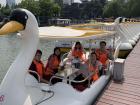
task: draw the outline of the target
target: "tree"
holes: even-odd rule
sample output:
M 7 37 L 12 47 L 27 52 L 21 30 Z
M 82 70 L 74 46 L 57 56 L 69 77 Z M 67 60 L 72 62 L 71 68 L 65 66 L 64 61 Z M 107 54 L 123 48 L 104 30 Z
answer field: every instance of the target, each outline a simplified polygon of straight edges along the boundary
M 110 1 L 107 5 L 106 4 L 104 8 L 103 15 L 106 17 L 113 17 L 111 16 L 116 17 L 123 16 L 124 12 L 124 6 L 125 8 L 124 1 L 125 0 L 114 0 Z
M 127 4 L 127 7 L 128 17 L 139 17 L 140 15 L 140 10 L 139 12 L 140 8 L 140 0 L 129 0 Z M 129 11 L 129 12 L 128 13 L 128 11 Z
M 24 0 L 19 4 L 16 6 L 18 7 L 27 9 L 33 13 L 33 14 L 38 15 L 40 14 L 39 6 L 38 1 L 32 0 Z
M 24 8 L 28 9 L 30 11 L 34 14 L 40 16 L 48 16 L 46 17 L 51 18 L 53 16 L 58 16 L 58 14 L 59 14 L 61 9 L 59 5 L 55 3 L 51 0 L 38 0 L 40 1 L 32 0 L 23 0 L 19 5 L 18 3 L 17 7 Z
M 59 17 L 61 9 L 59 5 L 56 3 L 54 3 L 52 9 L 53 7 L 53 16 L 58 17 Z
M 39 2 L 40 12 L 41 10 L 40 15 L 43 16 L 47 16 L 47 18 L 52 18 L 52 17 L 57 15 L 58 17 L 58 13 L 59 14 L 61 10 L 60 6 L 56 3 L 55 3 L 51 0 L 40 0 Z
M 8 16 L 10 14 L 11 10 L 7 4 L 5 7 L 1 7 L 1 13 L 4 15 Z
M 63 5 L 63 0 L 54 0 L 56 4 L 57 3 L 62 9 Z
M 106 5 L 107 1 L 108 0 L 99 0 L 102 6 Z
M 100 2 L 96 0 L 92 0 L 92 1 L 85 4 L 83 8 L 82 15 L 84 17 L 88 18 L 89 19 L 98 17 L 102 15 L 102 8 L 103 8 Z

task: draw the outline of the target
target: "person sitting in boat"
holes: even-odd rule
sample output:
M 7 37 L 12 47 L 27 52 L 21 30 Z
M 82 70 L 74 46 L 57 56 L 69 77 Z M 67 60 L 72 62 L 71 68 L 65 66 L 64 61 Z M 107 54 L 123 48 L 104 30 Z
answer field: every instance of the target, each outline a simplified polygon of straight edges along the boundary
M 58 72 L 59 66 L 61 59 L 61 55 L 60 48 L 56 47 L 55 46 L 53 54 L 49 56 L 46 66 L 45 71 L 45 78 L 49 81 L 52 76 Z
M 87 62 L 88 70 L 92 72 L 94 72 L 94 73 L 91 79 L 92 81 L 96 81 L 99 77 L 99 72 L 102 68 L 102 64 L 97 58 L 97 54 L 95 52 L 91 52 L 91 54 L 90 54 L 88 59 Z
M 106 70 L 109 63 L 109 59 L 112 60 L 113 58 L 112 50 L 111 49 L 109 50 L 106 49 L 106 42 L 105 41 L 101 41 L 100 43 L 100 47 L 101 48 L 97 49 L 96 50 L 97 57 L 102 64 L 103 66 L 103 70 L 100 71 L 100 75 L 105 74 L 105 68 Z
M 82 46 L 80 42 L 76 42 L 72 47 L 72 48 L 67 57 L 68 57 L 68 59 L 74 63 L 75 63 L 78 62 L 76 63 L 81 62 L 85 62 L 86 60 L 86 56 L 84 52 L 84 48 Z M 77 66 L 78 66 L 78 65 L 77 64 Z
M 48 81 L 43 78 L 45 67 L 44 69 L 44 65 L 42 61 L 41 62 L 42 51 L 41 50 L 37 50 L 34 58 L 31 65 L 30 64 L 29 70 L 37 72 L 40 77 L 40 82 L 48 83 Z M 31 75 L 32 75 L 37 79 L 39 79 L 35 73 L 29 71 Z

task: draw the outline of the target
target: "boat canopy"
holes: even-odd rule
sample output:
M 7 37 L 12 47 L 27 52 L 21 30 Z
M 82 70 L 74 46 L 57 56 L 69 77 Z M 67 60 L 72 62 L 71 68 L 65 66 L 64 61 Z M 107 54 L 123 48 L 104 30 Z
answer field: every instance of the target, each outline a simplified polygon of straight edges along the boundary
M 109 37 L 114 36 L 115 32 L 107 31 L 92 29 L 75 29 L 68 27 L 61 27 L 52 26 L 48 27 L 39 27 L 39 35 L 40 39 L 55 40 L 70 40 L 68 41 L 73 40 L 84 40 L 93 39 L 97 39 L 105 37 Z

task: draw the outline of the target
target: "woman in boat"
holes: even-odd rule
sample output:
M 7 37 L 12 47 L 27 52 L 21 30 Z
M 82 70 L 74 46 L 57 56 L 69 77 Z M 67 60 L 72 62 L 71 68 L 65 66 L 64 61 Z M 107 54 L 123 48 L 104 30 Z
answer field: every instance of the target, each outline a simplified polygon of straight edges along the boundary
M 87 74 L 87 70 L 89 70 L 92 74 L 93 72 L 93 74 L 90 81 L 90 82 L 94 81 L 93 82 L 97 80 L 99 77 L 99 71 L 101 70 L 102 66 L 101 62 L 98 60 L 97 61 L 97 56 L 95 52 L 92 52 L 89 56 L 88 60 L 85 62 L 85 66 L 86 70 L 84 73 L 83 70 L 80 70 L 77 76 L 74 80 L 76 81 L 80 81 L 85 79 L 89 74 Z M 72 81 L 72 86 L 77 89 L 77 90 L 82 91 L 88 87 L 89 83 L 89 81 L 87 80 L 81 83 L 73 83 Z
M 47 81 L 43 78 L 45 71 L 44 73 L 45 68 L 44 70 L 44 65 L 42 61 L 41 62 L 42 51 L 41 50 L 37 50 L 35 56 L 29 69 L 30 70 L 37 72 L 40 77 L 40 82 L 48 83 L 48 81 Z M 35 73 L 31 72 L 29 73 L 32 75 L 37 79 L 39 79 Z
M 91 79 L 93 80 L 91 81 L 96 81 L 99 77 L 99 71 L 101 70 L 102 66 L 101 62 L 97 59 L 97 56 L 95 52 L 93 52 L 89 55 L 89 59 L 87 60 L 88 70 L 92 71 L 90 72 L 94 72 L 94 73 Z
M 79 68 L 80 67 L 80 63 L 84 63 L 86 60 L 86 55 L 84 51 L 84 48 L 82 46 L 80 42 L 76 42 L 72 47 L 72 48 L 68 55 L 66 59 L 64 59 L 63 63 L 66 64 L 66 62 L 70 62 L 75 65 L 76 68 Z
M 105 41 L 101 41 L 100 43 L 100 47 L 101 48 L 97 49 L 96 50 L 97 57 L 102 64 L 103 65 L 103 69 L 101 70 L 99 74 L 101 74 L 99 75 L 105 74 L 106 71 L 104 70 L 106 70 L 108 65 L 109 65 L 109 59 L 112 60 L 113 58 L 112 54 L 113 56 L 111 48 L 110 50 L 108 50 L 106 48 L 106 42 Z
M 45 71 L 45 78 L 49 81 L 52 76 L 58 72 L 59 65 L 61 60 L 61 55 L 60 48 L 56 47 L 54 49 L 54 53 L 53 54 L 49 56 L 46 66 Z
M 86 56 L 84 50 L 84 48 L 83 48 L 81 43 L 80 42 L 76 42 L 72 47 L 72 48 L 69 54 L 68 53 L 68 58 L 71 59 L 78 58 L 82 61 L 85 61 L 86 60 Z

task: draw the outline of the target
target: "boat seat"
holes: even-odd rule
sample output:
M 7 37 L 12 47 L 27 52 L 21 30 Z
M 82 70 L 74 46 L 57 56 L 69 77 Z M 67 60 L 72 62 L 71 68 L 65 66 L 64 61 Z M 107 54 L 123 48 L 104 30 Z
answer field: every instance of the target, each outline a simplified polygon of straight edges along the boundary
M 25 86 L 35 88 L 37 88 L 43 91 L 49 91 L 50 89 L 49 88 L 49 84 L 43 83 L 40 82 L 40 79 L 39 74 L 38 76 L 37 72 L 29 70 L 28 71 L 25 77 L 25 81 L 24 79 Z M 38 81 L 33 75 L 32 75 L 28 73 L 31 72 L 37 74 L 37 75 L 39 79 Z

